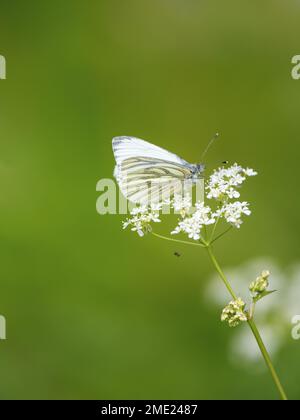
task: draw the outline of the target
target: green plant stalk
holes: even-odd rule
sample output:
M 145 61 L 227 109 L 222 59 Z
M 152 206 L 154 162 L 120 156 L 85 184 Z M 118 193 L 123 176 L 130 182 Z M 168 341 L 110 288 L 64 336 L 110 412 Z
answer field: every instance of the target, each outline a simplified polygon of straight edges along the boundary
M 226 287 L 228 291 L 234 300 L 237 300 L 238 298 L 227 279 L 220 266 L 214 255 L 213 251 L 210 245 L 207 245 L 207 250 L 210 258 L 213 264 Z
M 265 346 L 261 336 L 253 319 L 249 319 L 248 321 L 248 325 L 249 325 L 255 338 L 260 349 L 264 359 L 269 369 L 275 384 L 282 400 L 287 401 L 288 399 L 280 380 L 276 372 L 272 362 L 269 354 Z
M 269 354 L 265 346 L 261 336 L 253 319 L 249 319 L 248 324 L 255 338 L 268 368 L 282 400 L 287 401 L 288 399 L 278 376 L 276 372 L 272 362 Z M 208 243 L 207 249 L 209 256 L 213 264 L 230 294 L 234 300 L 237 300 L 237 296 L 233 290 L 223 271 L 220 266 L 216 258 L 210 245 Z
M 167 237 L 156 233 L 152 231 L 152 235 L 160 239 L 185 245 L 189 245 L 196 246 L 204 248 L 207 246 L 205 245 L 197 242 L 185 241 L 179 240 Z

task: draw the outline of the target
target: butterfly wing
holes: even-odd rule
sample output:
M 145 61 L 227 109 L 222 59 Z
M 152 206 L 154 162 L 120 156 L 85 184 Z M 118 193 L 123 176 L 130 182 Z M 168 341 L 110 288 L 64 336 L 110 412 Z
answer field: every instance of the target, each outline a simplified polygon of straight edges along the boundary
M 188 179 L 191 173 L 189 168 L 179 164 L 158 159 L 137 157 L 135 158 L 127 159 L 119 165 L 117 176 L 121 190 L 126 198 L 133 202 L 142 204 L 157 203 L 167 200 L 172 196 L 183 192 L 183 188 L 187 187 Z
M 118 182 L 122 192 L 127 199 L 133 202 L 147 205 L 161 202 L 166 200 L 175 194 L 182 193 L 183 189 L 187 187 L 187 181 L 190 177 L 193 169 L 193 166 L 177 156 L 161 148 L 139 139 L 128 137 L 118 137 L 113 140 L 113 148 L 117 164 L 115 171 L 115 176 Z
M 150 143 L 140 139 L 132 137 L 117 137 L 112 140 L 113 150 L 117 164 L 118 165 L 122 163 L 122 161 L 132 158 L 141 157 L 150 158 L 154 158 L 164 160 L 182 165 L 190 165 L 186 161 L 174 154 L 164 149 L 154 145 Z

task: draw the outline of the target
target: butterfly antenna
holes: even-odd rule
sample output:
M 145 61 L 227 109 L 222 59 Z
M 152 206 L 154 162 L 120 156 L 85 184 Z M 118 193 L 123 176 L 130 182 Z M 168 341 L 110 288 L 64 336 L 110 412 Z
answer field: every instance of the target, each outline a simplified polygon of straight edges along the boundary
M 220 136 L 219 133 L 216 133 L 212 139 L 211 139 L 206 148 L 202 154 L 201 159 L 202 162 L 204 158 L 211 147 L 214 143 L 219 137 Z

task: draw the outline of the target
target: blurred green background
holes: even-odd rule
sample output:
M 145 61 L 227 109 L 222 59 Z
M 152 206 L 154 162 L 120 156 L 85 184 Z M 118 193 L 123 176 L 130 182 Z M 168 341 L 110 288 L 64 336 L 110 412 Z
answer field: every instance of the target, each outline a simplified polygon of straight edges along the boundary
M 291 78 L 291 57 L 300 53 L 300 1 L 279 1 L 153 0 L 27 1 L 8 2 L 0 0 L 0 53 L 7 59 L 7 81 L 0 80 L 1 125 L 0 152 L 0 313 L 7 318 L 7 341 L 0 341 L 0 399 L 269 399 L 278 398 L 267 370 L 232 364 L 227 350 L 234 333 L 219 321 L 221 308 L 204 298 L 213 270 L 205 254 L 196 249 L 183 248 L 149 237 L 141 239 L 121 228 L 121 216 L 99 216 L 95 209 L 97 180 L 112 176 L 114 161 L 111 149 L 111 138 L 116 135 L 135 135 L 162 146 L 193 162 L 198 160 L 206 143 L 217 130 L 222 134 L 222 141 L 210 151 L 207 164 L 212 168 L 226 159 L 256 168 L 260 176 L 249 181 L 243 192 L 243 198 L 251 201 L 253 213 L 239 232 L 234 232 L 218 245 L 216 251 L 222 265 L 234 267 L 260 256 L 271 256 L 283 268 L 299 261 L 299 128 L 300 82 Z M 288 323 L 285 343 L 276 359 L 276 366 L 290 397 L 299 399 L 300 343 L 291 339 Z M 160 225 L 160 233 L 168 233 L 168 226 Z M 172 255 L 178 250 L 184 255 L 178 260 Z

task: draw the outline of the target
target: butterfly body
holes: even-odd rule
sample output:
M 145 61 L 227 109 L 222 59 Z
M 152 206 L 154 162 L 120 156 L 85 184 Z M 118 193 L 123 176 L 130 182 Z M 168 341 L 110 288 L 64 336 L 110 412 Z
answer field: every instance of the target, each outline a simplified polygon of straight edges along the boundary
M 183 192 L 183 188 L 193 185 L 203 178 L 205 167 L 203 164 L 191 164 L 176 155 L 150 143 L 133 137 L 115 137 L 112 142 L 114 155 L 117 163 L 115 169 L 114 174 L 125 197 L 134 203 L 145 204 L 159 203 L 169 199 L 171 195 Z
M 200 179 L 204 177 L 205 165 L 203 164 L 193 164 L 195 165 L 191 165 L 191 178 L 194 183 L 195 183 Z

